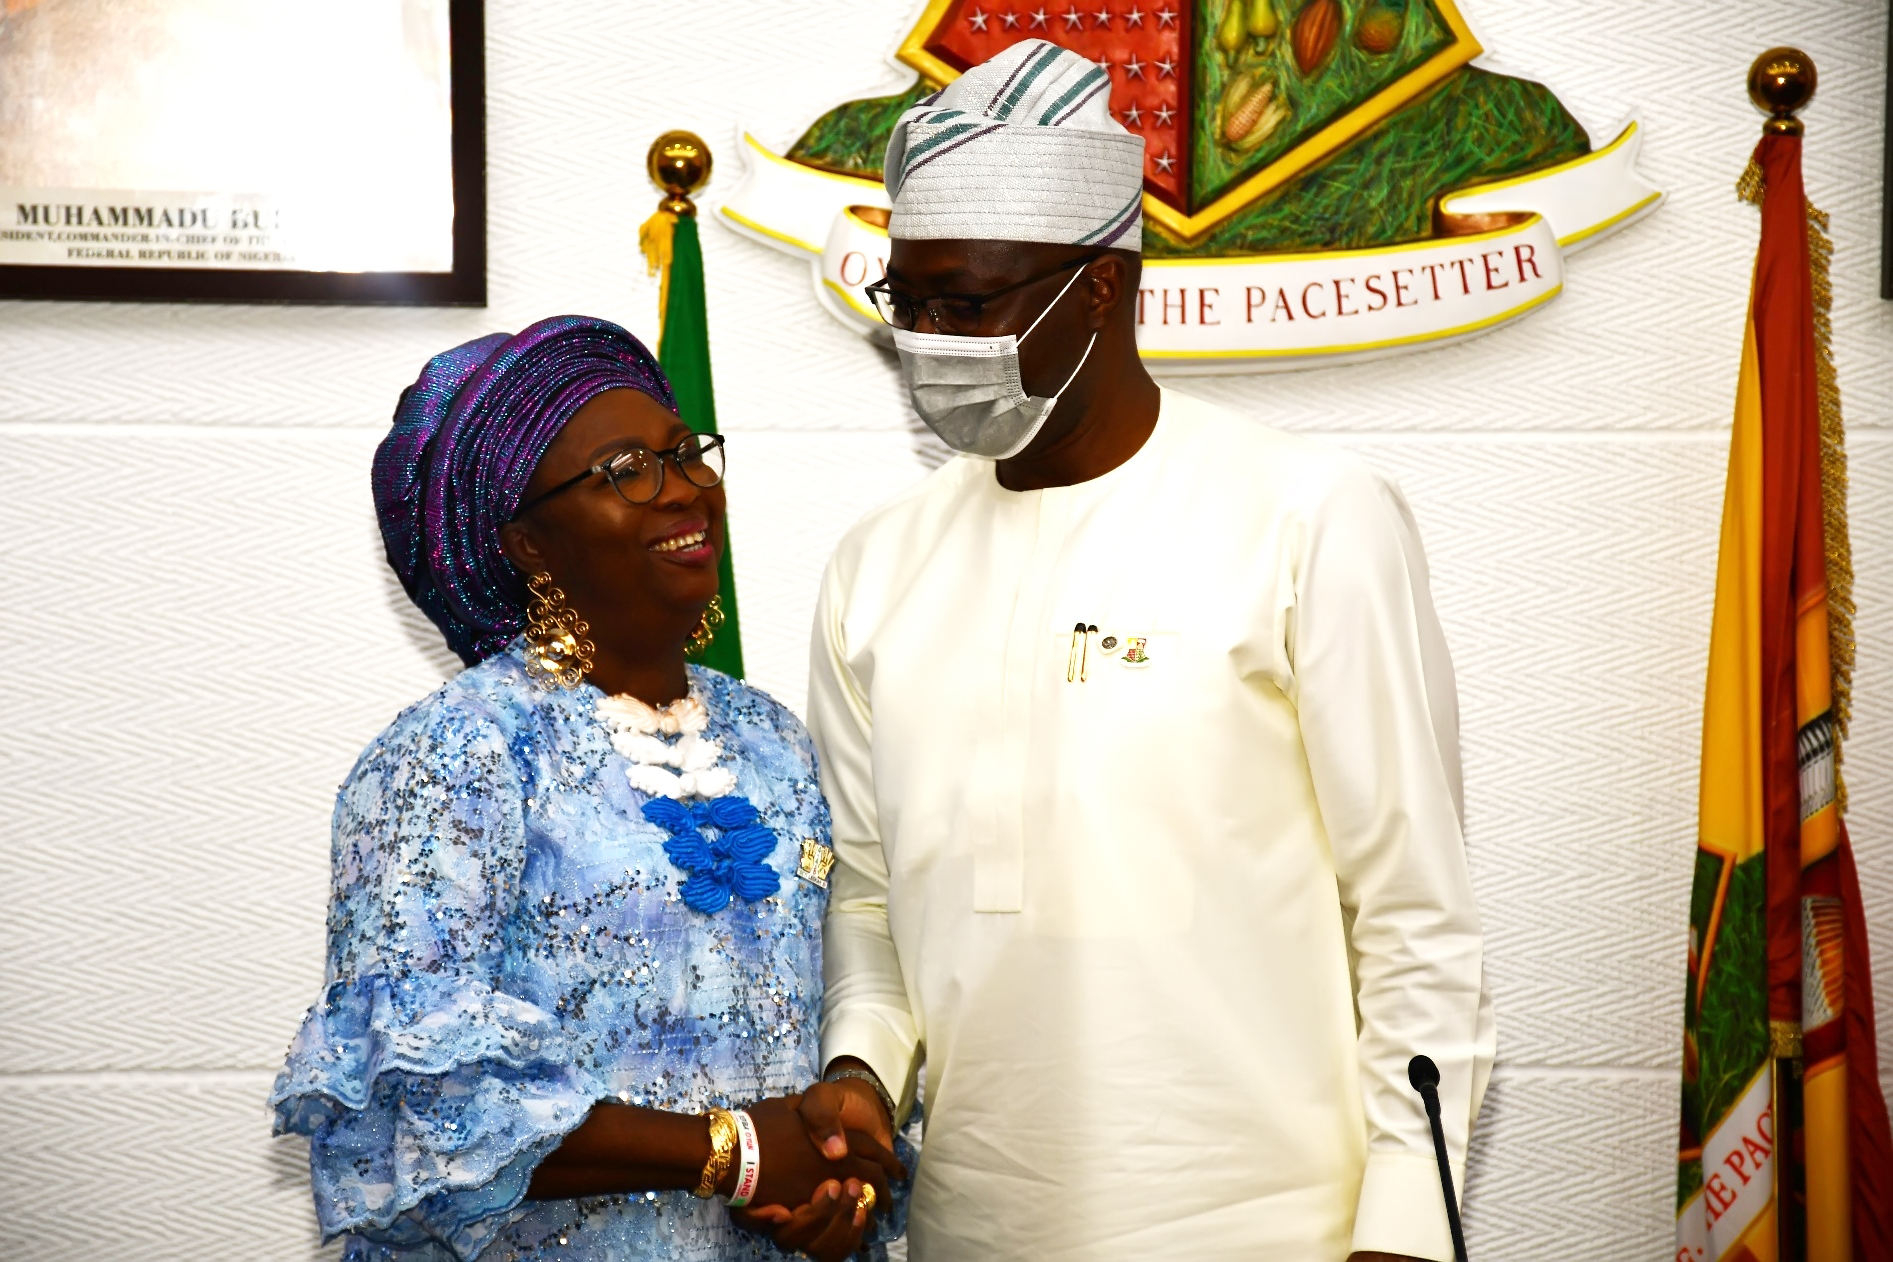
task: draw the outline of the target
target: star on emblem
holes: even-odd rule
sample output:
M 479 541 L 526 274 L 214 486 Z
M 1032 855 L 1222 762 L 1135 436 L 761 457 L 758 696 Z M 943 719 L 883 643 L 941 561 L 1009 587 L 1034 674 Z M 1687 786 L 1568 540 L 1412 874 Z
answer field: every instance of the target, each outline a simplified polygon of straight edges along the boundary
M 1136 128 L 1141 128 L 1143 113 L 1139 107 L 1133 104 L 1124 111 L 1124 120 L 1127 125 Z
M 1175 77 L 1175 62 L 1166 58 L 1157 60 L 1154 64 L 1164 77 Z
M 1096 28 L 1109 29 L 1109 23 L 1114 15 L 1105 7 L 1101 7 L 1099 11 L 1094 15 Z
M 1157 15 L 1160 23 L 1160 29 L 1176 26 L 1177 10 L 1165 8 L 1158 11 Z
M 1031 25 L 1035 28 L 1046 28 L 1048 23 L 1048 15 L 1042 6 L 1032 14 L 1032 21 Z
M 1164 127 L 1170 126 L 1175 115 L 1174 111 L 1166 103 L 1159 105 L 1155 115 L 1158 125 Z
M 1067 30 L 1081 29 L 1082 15 L 1073 7 L 1061 15 L 1066 23 Z
M 1001 15 L 1003 24 L 1006 29 L 1012 29 L 1017 27 L 1019 23 L 1018 15 L 1008 12 Z
M 974 10 L 968 17 L 969 24 L 974 31 L 983 32 L 987 31 L 988 15 L 982 11 Z
M 1141 27 L 1145 14 L 1133 4 L 1133 8 L 1123 15 L 1128 27 Z
M 1123 63 L 1127 75 L 1142 78 L 1146 63 L 1139 62 L 1134 53 Z
M 1175 165 L 1175 158 L 1167 152 L 1154 159 L 1156 168 L 1166 174 L 1172 173 Z

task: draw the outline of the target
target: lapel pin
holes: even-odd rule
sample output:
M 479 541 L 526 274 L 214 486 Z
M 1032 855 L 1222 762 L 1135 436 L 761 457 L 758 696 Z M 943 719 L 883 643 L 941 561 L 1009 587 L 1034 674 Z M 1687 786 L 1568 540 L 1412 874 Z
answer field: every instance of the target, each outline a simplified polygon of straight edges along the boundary
M 835 855 L 831 848 L 812 838 L 806 838 L 801 841 L 797 877 L 821 889 L 828 889 L 828 875 L 835 861 Z

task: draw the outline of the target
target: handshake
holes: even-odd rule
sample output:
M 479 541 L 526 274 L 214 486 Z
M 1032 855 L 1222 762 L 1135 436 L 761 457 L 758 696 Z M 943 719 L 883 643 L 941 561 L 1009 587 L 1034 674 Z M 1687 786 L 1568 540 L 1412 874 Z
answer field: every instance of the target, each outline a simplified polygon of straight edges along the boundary
M 873 1218 L 890 1203 L 889 1181 L 905 1178 L 907 1173 L 893 1151 L 893 1120 L 876 1090 L 858 1079 L 844 1078 L 814 1085 L 805 1094 L 764 1100 L 748 1109 L 760 1155 L 747 1203 L 729 1211 L 737 1227 L 768 1236 L 783 1250 L 804 1252 L 822 1262 L 839 1262 L 857 1252 Z M 747 1164 L 732 1160 L 716 1180 L 716 1191 L 729 1195 L 748 1172 Z
M 878 1089 L 857 1077 L 815 1084 L 806 1093 L 765 1099 L 738 1113 L 712 1109 L 707 1130 L 704 1116 L 602 1101 L 535 1169 L 527 1196 L 539 1200 L 644 1192 L 651 1189 L 690 1189 L 703 1199 L 720 1194 L 729 1199 L 731 1219 L 742 1229 L 768 1236 L 784 1250 L 805 1252 L 821 1262 L 840 1262 L 858 1250 L 872 1220 L 891 1203 L 890 1184 L 908 1174 L 893 1152 L 893 1118 Z

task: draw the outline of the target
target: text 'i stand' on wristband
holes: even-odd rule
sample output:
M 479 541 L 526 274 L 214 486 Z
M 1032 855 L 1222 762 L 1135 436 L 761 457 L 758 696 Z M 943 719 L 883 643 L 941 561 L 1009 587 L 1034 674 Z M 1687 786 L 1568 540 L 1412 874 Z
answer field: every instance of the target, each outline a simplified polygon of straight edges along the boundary
M 733 1113 L 738 1129 L 738 1142 L 736 1152 L 738 1166 L 734 1189 L 727 1203 L 730 1208 L 741 1208 L 746 1206 L 755 1194 L 760 1178 L 760 1148 L 756 1128 L 747 1111 L 737 1110 Z

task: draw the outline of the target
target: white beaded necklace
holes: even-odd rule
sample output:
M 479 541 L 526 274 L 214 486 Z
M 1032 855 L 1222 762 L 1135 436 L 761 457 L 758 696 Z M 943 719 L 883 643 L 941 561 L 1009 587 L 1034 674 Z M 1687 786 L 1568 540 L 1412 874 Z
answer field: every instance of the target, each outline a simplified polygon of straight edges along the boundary
M 595 713 L 607 727 L 613 747 L 630 762 L 626 774 L 631 787 L 647 795 L 672 799 L 723 797 L 735 790 L 735 773 L 717 765 L 723 754 L 720 741 L 702 738 L 710 718 L 693 685 L 688 695 L 663 707 L 655 707 L 627 694 L 602 697 L 595 704 Z

